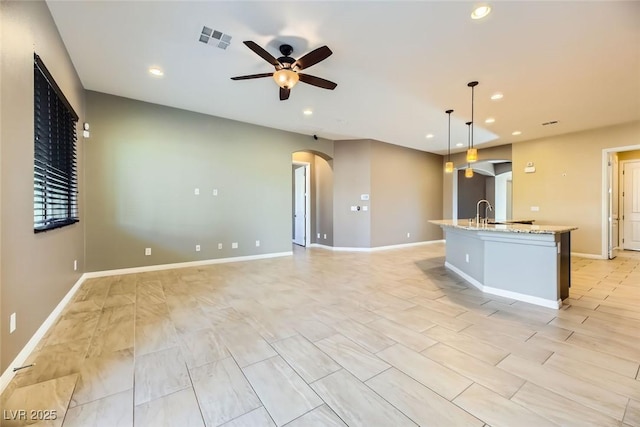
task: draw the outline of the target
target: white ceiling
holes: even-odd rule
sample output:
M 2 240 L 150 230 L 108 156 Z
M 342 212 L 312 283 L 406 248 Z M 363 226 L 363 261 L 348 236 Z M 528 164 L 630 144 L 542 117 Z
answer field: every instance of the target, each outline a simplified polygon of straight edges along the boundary
M 467 144 L 467 122 L 471 117 L 471 92 L 468 81 L 479 80 L 475 95 L 475 144 L 481 147 L 511 143 L 640 119 L 640 2 L 524 1 L 492 1 L 492 13 L 480 22 L 469 19 L 474 2 L 458 1 L 427 2 L 375 1 L 274 2 L 216 1 L 47 1 L 49 7 L 85 89 L 93 90 L 275 128 L 337 140 L 369 138 L 441 154 L 447 151 L 447 109 L 452 108 L 452 150 L 457 142 Z M 243 40 L 253 40 L 278 58 L 278 47 L 283 41 L 293 45 L 295 59 L 322 45 L 329 45 L 334 55 L 304 72 L 339 83 L 334 92 L 299 83 L 287 101 L 279 101 L 277 84 L 270 78 L 240 81 L 229 80 L 233 76 L 274 71 L 273 67 L 246 47 Z M 204 25 L 234 37 L 226 51 L 197 41 Z M 150 66 L 160 66 L 165 74 L 160 79 L 147 73 Z M 505 95 L 501 101 L 490 101 L 490 95 L 498 90 Z M 488 116 L 497 119 L 493 125 L 483 123 Z M 540 125 L 553 119 L 559 123 L 550 127 Z M 309 118 L 301 112 L 309 107 L 314 113 Z M 523 134 L 511 136 L 516 129 Z

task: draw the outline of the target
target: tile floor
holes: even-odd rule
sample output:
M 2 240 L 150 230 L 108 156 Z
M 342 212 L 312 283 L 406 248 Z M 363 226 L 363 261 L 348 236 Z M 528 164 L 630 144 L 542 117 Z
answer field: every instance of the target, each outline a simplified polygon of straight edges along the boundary
M 27 362 L 37 365 L 18 373 L 2 395 L 3 419 L 24 410 L 56 411 L 57 419 L 37 425 L 68 426 L 383 426 L 425 425 L 434 426 L 640 426 L 640 253 L 623 252 L 613 261 L 574 258 L 571 295 L 561 310 L 546 309 L 479 292 L 443 268 L 443 244 L 368 253 L 349 253 L 297 248 L 293 257 L 92 279 L 86 282 Z M 2 419 L 2 427 L 24 425 L 33 421 Z

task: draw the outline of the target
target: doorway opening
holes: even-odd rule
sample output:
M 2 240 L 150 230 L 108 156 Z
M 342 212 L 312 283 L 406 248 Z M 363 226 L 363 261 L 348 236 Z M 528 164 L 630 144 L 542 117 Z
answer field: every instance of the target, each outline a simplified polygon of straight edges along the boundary
M 640 250 L 640 194 L 640 144 L 622 147 L 604 149 L 602 156 L 602 245 L 601 256 L 605 259 L 615 259 L 615 250 L 622 249 Z
M 293 161 L 293 191 L 292 222 L 293 226 L 292 231 L 292 242 L 297 245 L 307 247 L 310 243 L 311 232 L 310 227 L 311 222 L 310 195 L 310 163 L 307 162 Z

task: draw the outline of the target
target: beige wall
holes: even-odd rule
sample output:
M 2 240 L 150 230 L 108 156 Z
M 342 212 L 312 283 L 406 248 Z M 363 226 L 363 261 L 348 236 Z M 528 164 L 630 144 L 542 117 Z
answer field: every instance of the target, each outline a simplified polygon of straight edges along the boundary
M 78 160 L 80 223 L 39 234 L 33 233 L 33 172 L 34 152 L 33 83 L 33 50 L 40 56 L 80 118 L 79 125 L 85 120 L 84 92 L 45 3 L 38 1 L 1 1 L 0 6 L 0 124 L 0 261 L 1 265 L 0 284 L 0 372 L 4 371 L 80 276 L 84 263 L 84 228 L 87 216 L 83 206 L 84 182 L 83 141 L 80 125 L 77 148 Z M 8 318 L 14 311 L 17 315 L 17 330 L 9 335 Z M 78 260 L 80 271 L 73 271 L 73 260 Z
M 575 225 L 580 228 L 572 233 L 572 252 L 601 255 L 602 241 L 602 157 L 603 149 L 636 145 L 640 143 L 640 121 L 619 125 L 513 144 L 513 218 L 530 218 L 541 224 Z M 527 162 L 533 162 L 537 172 L 529 174 L 523 172 Z M 531 211 L 531 206 L 538 206 L 540 210 L 536 212 Z
M 87 92 L 87 114 L 91 122 L 92 136 L 86 147 L 86 176 L 87 198 L 86 247 L 88 271 L 102 270 L 291 251 L 292 222 L 291 165 L 293 152 L 304 150 L 320 151 L 329 156 L 333 156 L 333 142 L 301 135 L 94 92 Z M 144 256 L 145 247 L 152 248 L 152 256 Z M 195 244 L 201 245 L 201 252 L 195 252 Z M 232 250 L 231 243 L 236 241 L 239 247 Z M 200 189 L 200 196 L 193 195 L 196 188 Z M 218 189 L 218 196 L 213 196 L 213 189 Z M 255 246 L 255 240 L 260 240 L 260 247 Z M 222 243 L 223 249 L 219 250 L 217 244 Z

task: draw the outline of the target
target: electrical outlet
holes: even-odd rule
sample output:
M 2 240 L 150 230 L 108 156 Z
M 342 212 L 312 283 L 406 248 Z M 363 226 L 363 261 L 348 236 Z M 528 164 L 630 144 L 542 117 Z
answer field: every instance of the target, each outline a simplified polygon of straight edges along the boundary
M 9 333 L 13 333 L 16 329 L 16 320 L 17 322 L 16 316 L 17 316 L 15 312 L 11 314 L 10 317 Z
M 199 252 L 201 250 L 201 246 L 200 245 L 196 245 L 195 248 L 196 252 Z
M 471 262 L 469 261 L 470 259 L 469 254 L 465 254 L 465 259 L 466 263 L 467 263 Z
M 256 247 L 259 247 L 260 245 L 260 240 L 256 240 Z
M 219 243 L 218 245 L 218 249 L 221 250 L 223 247 L 222 243 Z
M 78 261 L 76 260 L 74 260 L 73 267 L 74 271 L 77 271 L 78 267 Z
M 195 188 L 194 191 L 194 195 L 199 195 L 200 193 L 200 192 L 199 188 Z
M 326 232 L 324 235 L 324 239 L 327 239 L 327 235 Z
M 217 196 L 218 194 L 218 189 L 213 189 L 213 196 Z
M 145 256 L 150 256 L 151 254 L 151 248 L 145 248 Z
M 232 249 L 237 249 L 238 247 L 238 243 L 236 242 L 232 242 L 232 246 L 231 244 Z
M 317 233 L 317 239 L 320 239 L 321 237 L 320 238 L 321 234 L 319 233 Z
M 407 238 L 410 238 L 410 232 L 407 232 Z

